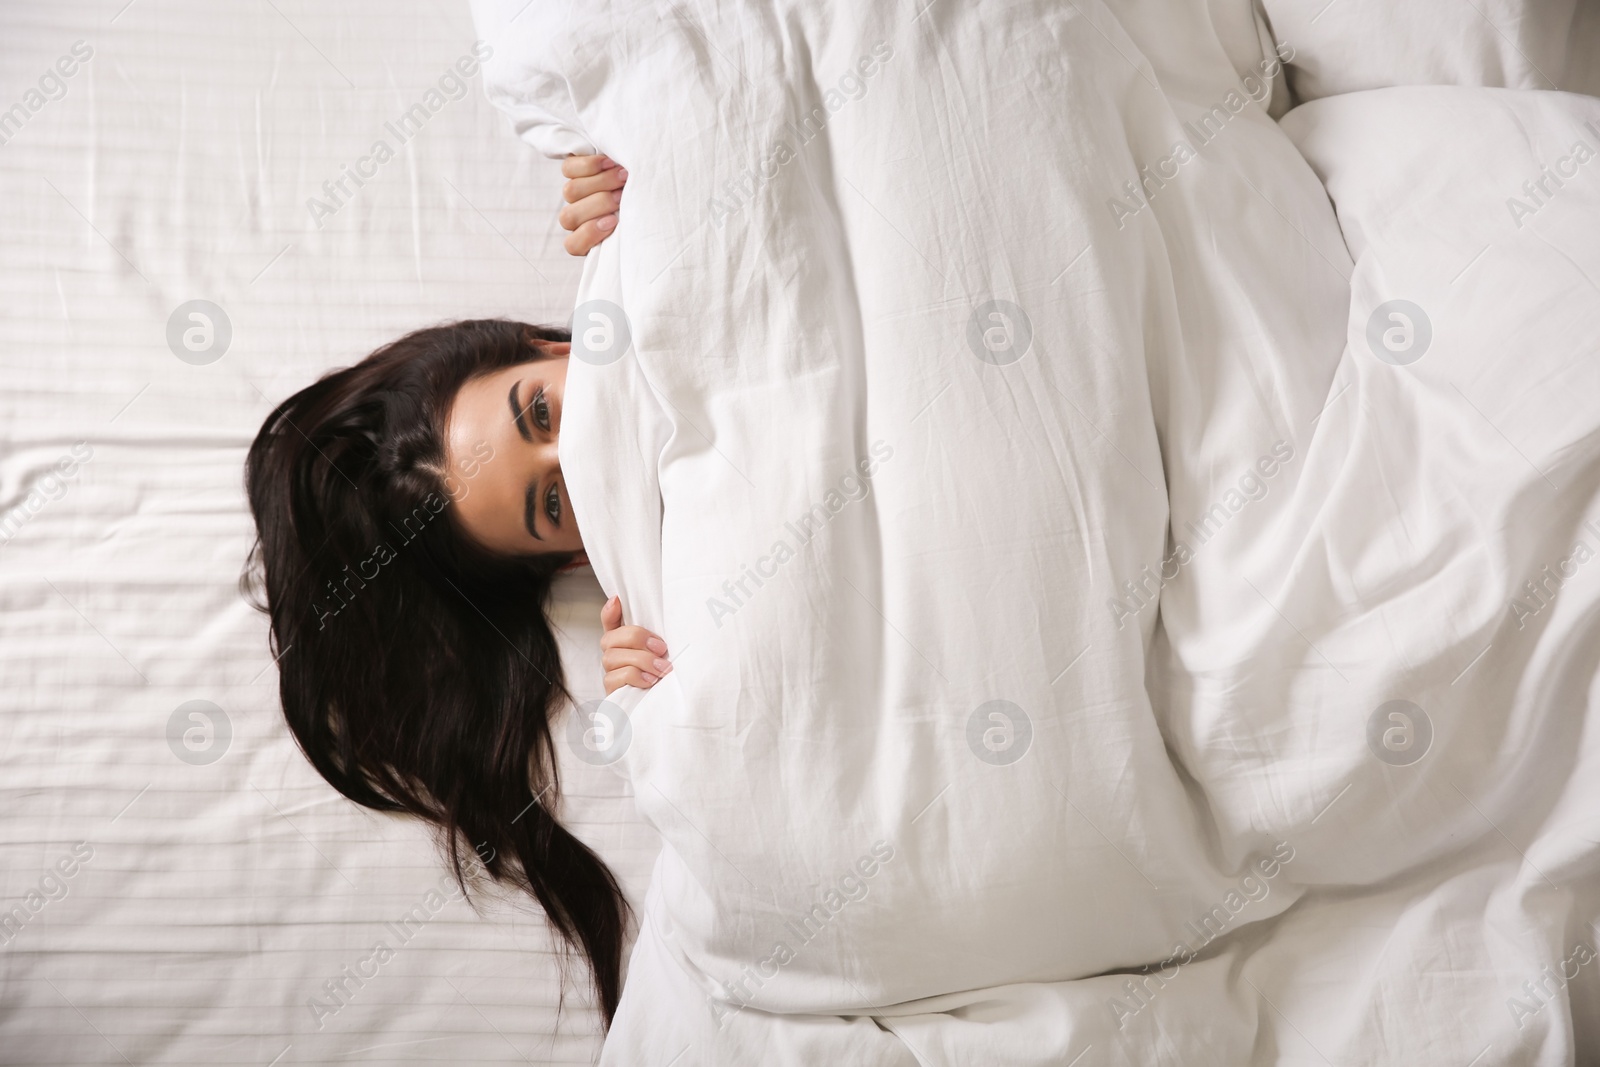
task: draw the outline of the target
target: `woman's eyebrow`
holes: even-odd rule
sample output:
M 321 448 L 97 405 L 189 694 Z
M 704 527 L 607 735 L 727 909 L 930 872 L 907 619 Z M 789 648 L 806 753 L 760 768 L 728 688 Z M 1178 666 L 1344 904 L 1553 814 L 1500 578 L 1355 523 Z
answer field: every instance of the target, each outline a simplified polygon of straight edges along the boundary
M 538 496 L 538 488 L 537 481 L 529 484 L 525 492 L 524 517 L 524 524 L 527 530 L 534 538 L 542 541 L 543 537 L 536 530 L 536 516 Z
M 514 422 L 521 436 L 531 443 L 533 439 L 525 420 L 524 409 L 518 404 L 518 393 L 521 383 L 519 379 L 511 387 L 508 394 L 508 403 L 512 413 Z

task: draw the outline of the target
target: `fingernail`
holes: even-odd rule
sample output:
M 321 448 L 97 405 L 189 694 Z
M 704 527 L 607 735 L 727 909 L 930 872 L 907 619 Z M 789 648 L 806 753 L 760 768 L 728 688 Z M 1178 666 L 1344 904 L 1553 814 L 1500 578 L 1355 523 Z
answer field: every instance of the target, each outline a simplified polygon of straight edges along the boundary
M 667 647 L 664 641 L 657 637 L 650 637 L 646 643 L 648 648 L 652 651 L 661 656 L 665 656 L 667 652 Z
M 645 672 L 640 672 L 648 685 L 652 686 L 658 682 L 659 678 L 655 675 Z
M 597 221 L 597 228 L 603 231 L 608 231 L 616 225 L 616 215 L 608 215 Z
M 620 181 L 627 181 L 628 173 L 625 168 L 619 168 L 618 177 Z
M 669 672 L 671 668 L 671 664 L 665 659 L 658 658 L 653 661 L 653 665 L 658 672 L 663 675 Z

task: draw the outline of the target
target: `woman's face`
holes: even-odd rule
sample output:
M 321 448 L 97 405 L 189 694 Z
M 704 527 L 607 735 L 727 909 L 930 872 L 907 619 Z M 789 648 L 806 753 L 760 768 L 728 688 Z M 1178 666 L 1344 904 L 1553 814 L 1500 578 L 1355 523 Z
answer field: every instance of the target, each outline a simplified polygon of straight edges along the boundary
M 511 366 L 467 382 L 457 393 L 446 421 L 446 463 L 464 489 L 455 499 L 456 519 L 467 534 L 491 551 L 506 555 L 582 551 L 582 541 L 559 465 L 557 449 L 570 345 L 563 342 L 534 342 L 549 357 Z M 460 476 L 475 465 L 477 471 L 470 477 Z

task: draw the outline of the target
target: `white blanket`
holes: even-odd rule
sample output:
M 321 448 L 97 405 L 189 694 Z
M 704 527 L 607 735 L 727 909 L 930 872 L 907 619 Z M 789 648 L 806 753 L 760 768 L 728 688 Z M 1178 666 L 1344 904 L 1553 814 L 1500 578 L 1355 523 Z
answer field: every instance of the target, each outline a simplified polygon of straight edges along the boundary
M 1583 171 L 1517 221 L 1501 202 L 1567 150 L 1600 106 L 1575 96 L 1397 89 L 1320 102 L 1287 121 L 1318 174 L 1264 111 L 1271 61 L 1242 79 L 1204 10 L 1039 2 L 863 11 L 848 3 L 650 14 L 604 4 L 576 24 L 545 10 L 520 15 L 490 79 L 524 136 L 551 154 L 598 146 L 631 170 L 622 227 L 587 265 L 561 447 L 573 503 L 601 583 L 673 648 L 678 669 L 653 690 L 620 692 L 608 734 L 644 815 L 664 837 L 607 1062 L 1025 1063 L 1564 1062 L 1574 1040 L 1565 997 L 1519 986 L 1566 963 L 1573 993 L 1600 968 L 1569 963 L 1593 913 L 1593 820 L 1582 823 L 1586 691 L 1594 678 L 1593 579 L 1573 557 L 1595 508 L 1598 188 Z M 1512 602 L 1548 563 L 1561 590 L 1524 617 Z

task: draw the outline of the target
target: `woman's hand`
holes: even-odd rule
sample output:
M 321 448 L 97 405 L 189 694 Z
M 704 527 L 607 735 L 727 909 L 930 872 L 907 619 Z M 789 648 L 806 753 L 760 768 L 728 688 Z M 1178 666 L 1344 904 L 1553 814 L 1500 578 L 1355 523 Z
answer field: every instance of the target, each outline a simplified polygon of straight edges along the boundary
M 616 689 L 629 685 L 641 688 L 650 688 L 664 675 L 672 670 L 672 665 L 666 658 L 667 646 L 661 638 L 638 626 L 624 626 L 620 599 L 612 596 L 604 606 L 600 615 L 604 631 L 601 641 L 605 689 L 607 697 Z
M 627 179 L 627 171 L 604 155 L 570 155 L 563 160 L 562 175 L 568 179 L 562 192 L 566 203 L 559 213 L 558 220 L 563 228 L 571 232 L 564 242 L 565 251 L 574 256 L 586 256 L 589 251 L 611 235 L 618 221 L 617 213 L 623 187 Z

